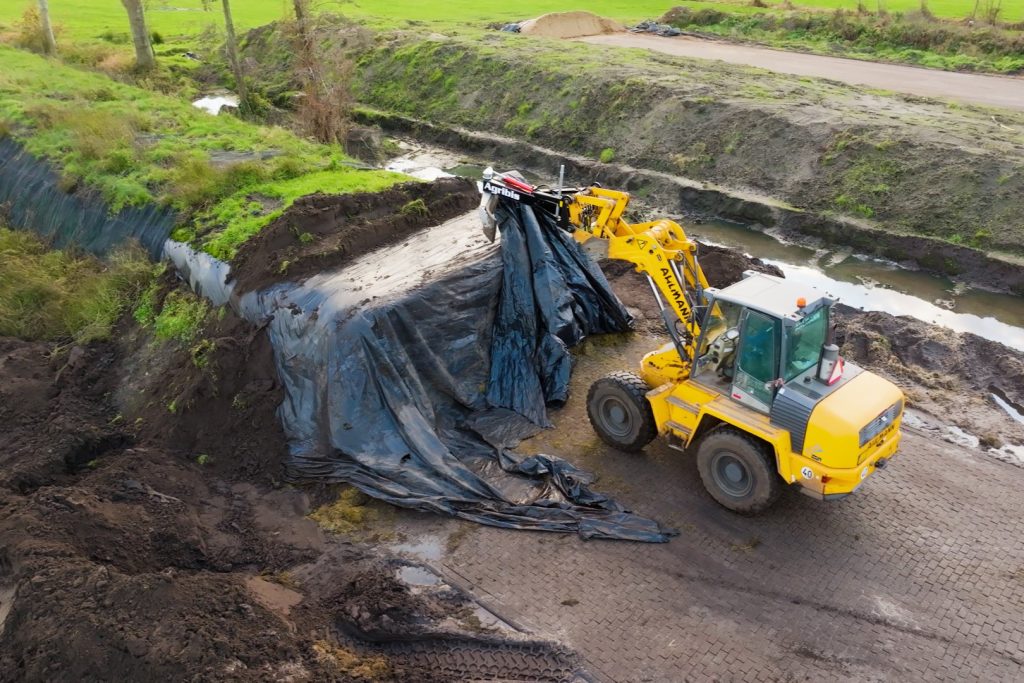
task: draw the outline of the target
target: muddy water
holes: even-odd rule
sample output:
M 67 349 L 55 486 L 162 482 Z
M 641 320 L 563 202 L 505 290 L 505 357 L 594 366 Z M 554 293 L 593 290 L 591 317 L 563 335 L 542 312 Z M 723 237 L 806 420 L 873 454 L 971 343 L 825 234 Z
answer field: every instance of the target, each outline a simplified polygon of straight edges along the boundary
M 808 284 L 828 292 L 847 305 L 872 311 L 882 311 L 895 315 L 905 315 L 961 332 L 970 332 L 1024 351 L 1024 298 L 972 289 L 924 272 L 909 270 L 890 262 L 865 257 L 848 252 L 817 249 L 781 241 L 769 234 L 740 225 L 722 221 L 710 221 L 686 227 L 691 236 L 709 243 L 733 248 L 763 259 L 781 268 L 787 279 Z

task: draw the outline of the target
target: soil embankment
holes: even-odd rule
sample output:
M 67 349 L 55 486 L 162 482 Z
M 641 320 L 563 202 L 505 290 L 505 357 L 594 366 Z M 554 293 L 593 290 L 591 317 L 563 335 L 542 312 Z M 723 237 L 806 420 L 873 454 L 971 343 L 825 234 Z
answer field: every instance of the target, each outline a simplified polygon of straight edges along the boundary
M 470 210 L 479 202 L 479 194 L 473 182 L 457 178 L 442 178 L 430 183 L 412 182 L 403 184 L 382 192 L 341 195 L 314 194 L 297 200 L 283 215 L 242 246 L 232 264 L 237 290 L 243 292 L 262 288 L 276 281 L 287 280 L 294 281 L 328 270 L 368 250 L 404 239 L 430 225 L 436 225 Z

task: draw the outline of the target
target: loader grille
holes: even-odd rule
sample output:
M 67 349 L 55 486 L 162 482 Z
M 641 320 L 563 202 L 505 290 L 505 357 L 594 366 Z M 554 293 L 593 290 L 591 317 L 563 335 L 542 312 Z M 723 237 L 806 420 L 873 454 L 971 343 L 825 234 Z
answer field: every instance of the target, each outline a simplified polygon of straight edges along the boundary
M 860 430 L 860 446 L 862 447 L 879 434 L 895 421 L 903 409 L 903 401 L 899 400 L 871 421 Z

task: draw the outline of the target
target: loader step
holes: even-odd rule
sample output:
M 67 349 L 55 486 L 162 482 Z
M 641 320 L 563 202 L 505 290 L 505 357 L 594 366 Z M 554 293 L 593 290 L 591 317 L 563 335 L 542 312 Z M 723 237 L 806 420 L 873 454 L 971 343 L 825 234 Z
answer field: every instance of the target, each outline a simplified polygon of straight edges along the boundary
M 674 396 L 670 396 L 667 400 L 669 404 L 691 413 L 691 414 L 695 415 L 699 414 L 699 407 Z
M 689 437 L 692 432 L 692 428 L 686 426 L 674 421 L 668 421 L 664 424 L 680 436 Z

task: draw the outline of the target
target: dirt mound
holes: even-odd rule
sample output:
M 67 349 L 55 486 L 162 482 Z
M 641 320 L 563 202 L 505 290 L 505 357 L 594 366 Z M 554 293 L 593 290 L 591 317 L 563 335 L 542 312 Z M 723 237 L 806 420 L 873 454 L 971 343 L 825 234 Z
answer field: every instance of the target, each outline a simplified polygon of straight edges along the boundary
M 612 33 L 625 31 L 625 27 L 617 22 L 607 19 L 586 11 L 573 11 L 551 13 L 523 22 L 520 26 L 520 33 L 535 36 L 564 39 Z
M 52 344 L 0 337 L 0 422 L 4 427 L 0 432 L 0 487 L 26 493 L 41 487 L 64 481 L 108 451 L 124 447 L 132 438 L 117 417 L 117 413 L 103 397 L 116 386 L 116 379 L 111 371 L 116 363 L 117 354 L 114 346 L 106 343 L 95 344 L 87 348 L 73 347 L 68 354 L 54 354 Z
M 839 325 L 837 339 L 842 342 L 845 353 L 853 360 L 886 370 L 894 376 L 914 381 L 927 387 L 983 393 L 997 391 L 1017 405 L 1024 405 L 1024 355 L 999 343 L 968 333 L 959 333 L 906 317 L 896 317 L 882 312 L 862 312 L 839 304 L 836 308 Z
M 293 509 L 284 498 L 299 496 L 298 492 L 266 491 L 261 495 L 220 478 L 187 449 L 163 448 L 160 443 L 176 434 L 154 427 L 166 405 L 141 399 L 138 420 L 114 401 L 134 360 L 119 343 L 99 343 L 62 352 L 49 344 L 0 339 L 0 409 L 4 426 L 0 434 L 0 662 L 3 680 L 130 680 L 156 679 L 279 680 L 298 668 L 317 679 L 323 673 L 314 659 L 303 655 L 306 646 L 277 617 L 257 604 L 239 577 L 258 567 L 272 572 L 309 558 L 315 550 L 315 524 L 293 513 L 286 533 L 271 534 L 257 523 L 269 506 Z M 262 433 L 264 450 L 279 459 L 283 441 L 274 442 L 243 410 L 232 420 L 214 411 L 207 416 L 226 437 L 244 444 L 243 431 Z M 187 349 L 167 350 L 167 369 L 186 376 L 193 361 Z M 245 446 L 236 453 L 226 449 L 225 455 L 246 456 Z
M 301 279 L 328 269 L 364 252 L 388 243 L 399 241 L 425 227 L 439 224 L 473 208 L 480 199 L 474 183 L 460 178 L 443 178 L 431 183 L 412 182 L 399 185 L 382 192 L 341 195 L 314 194 L 299 199 L 280 217 L 242 247 L 233 263 L 233 273 L 239 293 L 264 287 L 277 281 Z
M 658 334 L 664 333 L 664 326 L 646 278 L 635 270 L 634 265 L 621 261 L 606 260 L 601 263 L 601 267 L 619 298 L 637 318 L 635 325 L 638 330 Z M 782 277 L 782 272 L 775 266 L 766 263 L 759 259 L 748 257 L 739 252 L 716 246 L 699 244 L 699 260 L 710 285 L 721 288 L 740 280 L 744 271 L 753 270 Z
M 250 328 L 227 311 L 203 329 L 201 363 L 193 346 L 158 341 L 126 322 L 116 341 L 62 350 L 50 344 L 0 338 L 0 552 L 0 681 L 29 680 L 443 681 L 517 678 L 503 657 L 507 636 L 477 633 L 459 620 L 477 607 L 464 593 L 441 582 L 437 596 L 414 592 L 396 579 L 397 565 L 347 537 L 324 533 L 310 517 L 314 498 L 330 499 L 338 490 L 300 489 L 280 484 L 286 444 L 275 412 L 282 399 L 264 330 Z M 461 638 L 461 659 L 438 670 L 432 662 L 445 661 L 449 638 Z M 556 665 L 572 667 L 576 661 L 549 648 Z M 379 640 L 401 643 L 383 649 Z M 163 288 L 184 286 L 167 279 Z M 522 680 L 550 680 L 530 674 Z

